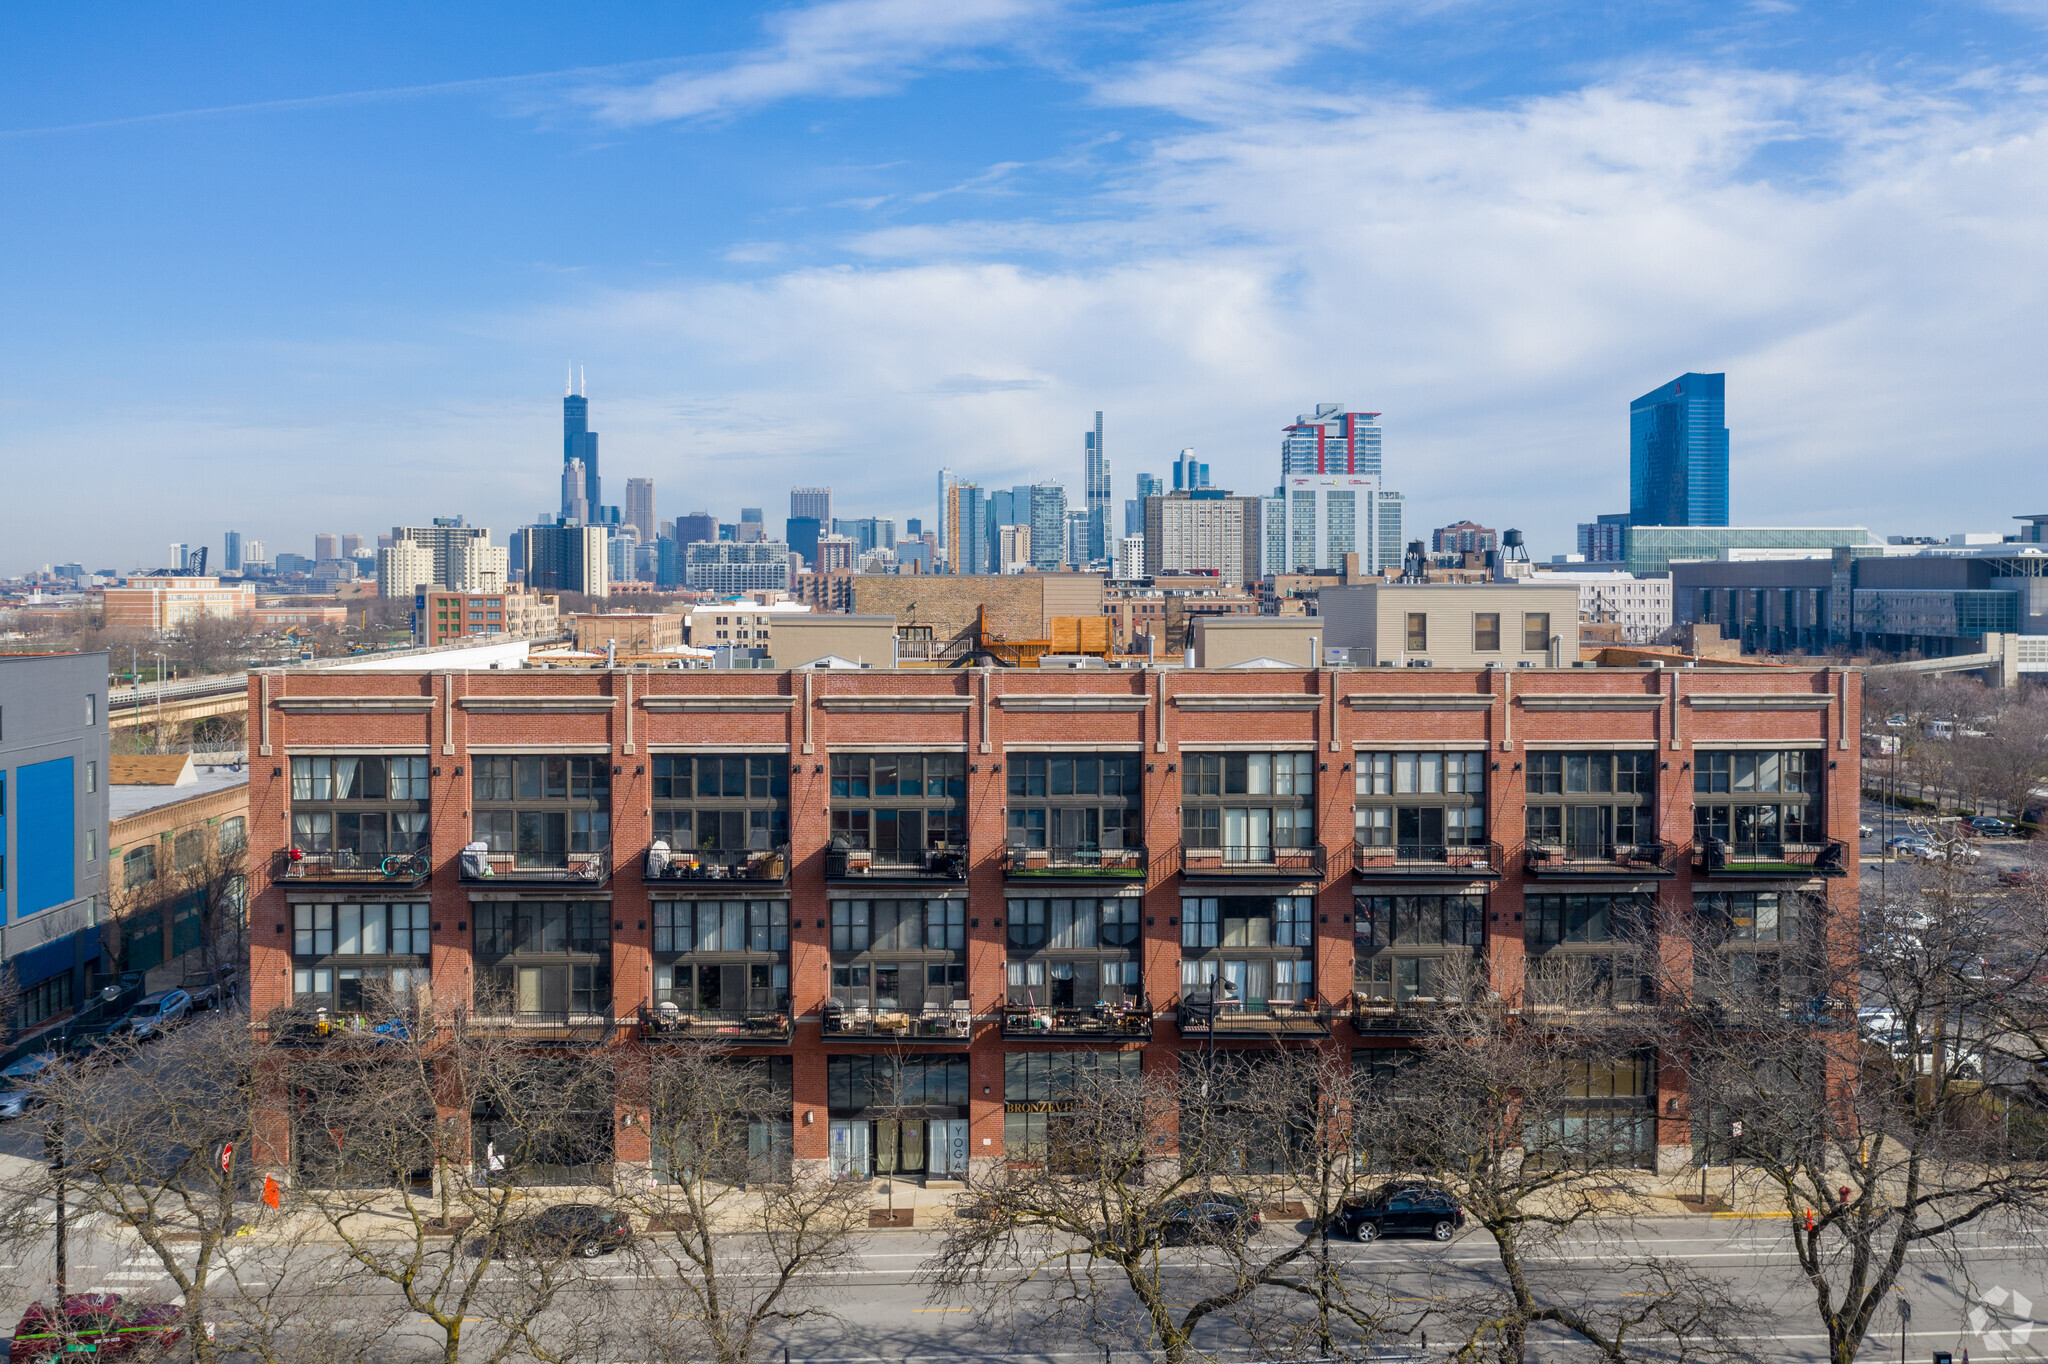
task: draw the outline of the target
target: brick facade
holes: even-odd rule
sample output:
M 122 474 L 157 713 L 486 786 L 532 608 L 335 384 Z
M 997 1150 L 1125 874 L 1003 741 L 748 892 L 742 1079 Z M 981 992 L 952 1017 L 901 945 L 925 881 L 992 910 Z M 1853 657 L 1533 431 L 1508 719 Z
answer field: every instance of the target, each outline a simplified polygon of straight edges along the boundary
M 738 895 L 737 882 L 657 887 L 647 880 L 653 758 L 671 754 L 767 754 L 787 776 L 788 881 L 761 894 L 788 900 L 791 1039 L 741 1051 L 793 1059 L 795 1157 L 827 1158 L 827 1058 L 890 1052 L 891 1045 L 821 1031 L 831 986 L 830 902 L 844 897 L 965 895 L 971 1042 L 897 1045 L 970 1057 L 969 1134 L 974 1158 L 1000 1156 L 1005 1134 L 1005 1052 L 1101 1048 L 1142 1049 L 1146 1068 L 1171 1067 L 1190 1042 L 1178 1028 L 1182 895 L 1313 895 L 1313 996 L 1331 1007 L 1312 1044 L 1348 1049 L 1406 1045 L 1400 1030 L 1357 1025 L 1343 1007 L 1354 981 L 1354 916 L 1360 895 L 1461 890 L 1484 893 L 1482 957 L 1498 990 L 1512 996 L 1523 984 L 1525 898 L 1540 891 L 1642 890 L 1683 911 L 1711 879 L 1693 848 L 1693 757 L 1702 750 L 1801 750 L 1818 783 L 1825 838 L 1847 847 L 1840 874 L 1739 883 L 1855 903 L 1861 678 L 1853 669 L 1274 670 L 698 672 L 252 673 L 250 685 L 251 1001 L 258 1020 L 291 998 L 291 905 L 316 893 L 276 877 L 291 836 L 290 758 L 381 751 L 423 756 L 430 769 L 431 874 L 416 893 L 432 903 L 432 980 L 437 999 L 467 1000 L 475 985 L 469 924 L 486 895 L 585 896 L 610 905 L 612 982 L 619 1046 L 636 1043 L 636 1010 L 653 998 L 651 906 L 658 895 Z M 1142 992 L 1156 1011 L 1149 1040 L 1028 1040 L 1003 1033 L 1008 898 L 1114 893 L 1103 887 L 1020 886 L 1005 855 L 1006 763 L 1057 751 L 1142 755 Z M 576 888 L 499 887 L 462 880 L 458 853 L 471 839 L 472 756 L 483 752 L 593 755 L 611 763 L 611 873 L 601 884 Z M 964 754 L 968 858 L 964 882 L 893 889 L 827 878 L 831 755 L 883 749 Z M 1315 858 L 1322 870 L 1202 879 L 1182 848 L 1182 765 L 1189 755 L 1259 747 L 1312 756 Z M 1455 866 L 1389 879 L 1354 852 L 1355 770 L 1362 754 L 1402 748 L 1484 754 L 1486 836 L 1499 845 L 1484 881 Z M 1651 754 L 1651 816 L 1662 866 L 1637 878 L 1594 867 L 1581 880 L 1524 864 L 1525 762 L 1560 749 Z M 1686 1160 L 1692 1138 L 1674 1080 L 1660 1076 L 1654 1106 L 1659 1164 Z M 644 1125 L 619 1126 L 619 1160 L 645 1159 Z M 398 891 L 320 891 L 327 899 L 394 899 Z M 1216 1046 L 1270 1046 L 1272 1041 L 1217 1032 Z

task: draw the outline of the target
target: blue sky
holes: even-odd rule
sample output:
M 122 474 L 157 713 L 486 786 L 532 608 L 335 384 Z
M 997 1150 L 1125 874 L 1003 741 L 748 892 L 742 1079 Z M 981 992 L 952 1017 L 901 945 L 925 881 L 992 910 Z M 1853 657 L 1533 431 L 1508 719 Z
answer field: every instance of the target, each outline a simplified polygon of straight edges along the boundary
M 1538 554 L 1568 549 L 1573 522 L 1626 506 L 1626 402 L 1685 369 L 1728 371 L 1736 521 L 1923 532 L 2003 528 L 2043 500 L 2043 285 L 2048 282 L 2048 1 L 1835 4 L 1061 3 L 1056 0 L 835 0 L 802 6 L 357 4 L 52 6 L 13 12 L 0 61 L 0 273 L 9 325 L 0 334 L 0 572 L 76 558 L 96 567 L 158 566 L 171 540 L 218 544 L 227 528 L 304 553 L 315 530 L 366 533 L 456 512 L 503 531 L 555 505 L 564 368 L 585 367 L 611 501 L 631 474 L 657 478 L 660 514 L 761 504 L 778 520 L 791 483 L 832 483 L 843 515 L 931 516 L 932 473 L 943 464 L 994 487 L 1057 476 L 1079 493 L 1082 429 L 1104 408 L 1117 497 L 1191 445 L 1239 492 L 1271 488 L 1280 425 L 1322 401 L 1384 412 L 1389 483 L 1409 494 L 1411 532 L 1464 517 L 1526 529 Z

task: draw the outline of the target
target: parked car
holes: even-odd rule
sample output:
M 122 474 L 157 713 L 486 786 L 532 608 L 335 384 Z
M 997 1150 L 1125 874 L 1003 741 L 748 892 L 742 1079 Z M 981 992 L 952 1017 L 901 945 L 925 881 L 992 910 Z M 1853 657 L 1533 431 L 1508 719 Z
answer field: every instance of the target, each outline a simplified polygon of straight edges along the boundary
M 170 1027 L 188 1016 L 192 1008 L 192 995 L 181 989 L 172 989 L 147 995 L 133 1006 L 126 1017 L 126 1030 L 138 1040 L 149 1040 L 159 1036 Z
M 16 1082 L 2 1082 L 6 1087 L 0 1087 L 0 1122 L 23 1118 L 46 1101 L 41 1090 L 30 1085 Z
M 1935 860 L 1940 854 L 1934 845 L 1924 837 L 1914 836 L 1899 836 L 1888 840 L 1884 846 L 1887 850 L 1903 856 L 1912 857 L 1924 860 Z
M 1870 838 L 1876 833 L 1875 827 L 1867 823 L 1859 823 L 1859 838 Z
M 1394 1184 L 1346 1201 L 1340 1208 L 1336 1223 L 1346 1233 L 1361 1241 L 1372 1241 L 1383 1235 L 1428 1235 L 1441 1242 L 1450 1241 L 1465 1221 L 1462 1208 L 1450 1192 L 1428 1185 Z
M 130 1302 L 117 1293 L 93 1293 L 67 1296 L 59 1312 L 40 1302 L 32 1303 L 15 1328 L 10 1360 L 38 1359 L 84 1354 L 99 1358 L 137 1355 L 158 1358 L 185 1336 L 181 1307 L 168 1303 Z
M 1238 1240 L 1258 1234 L 1262 1226 L 1260 1214 L 1242 1200 L 1229 1194 L 1212 1193 L 1187 1195 L 1167 1206 L 1162 1222 L 1162 1240 L 1171 1243 L 1196 1243 L 1213 1244 Z
M 2007 821 L 1996 817 L 1980 815 L 1970 818 L 1967 822 L 1968 827 L 1981 837 L 2011 837 L 2015 831 L 2014 826 Z
M 1886 726 L 1896 728 L 1906 727 L 1909 723 L 1908 717 L 1903 714 L 1894 714 L 1887 717 L 1884 722 Z
M 2031 886 L 2041 884 L 2044 878 L 2040 872 L 2028 867 L 2012 866 L 1999 871 L 1998 879 L 2002 884 L 2010 886 Z
M 548 1207 L 508 1225 L 498 1238 L 496 1254 L 532 1256 L 571 1254 L 592 1258 L 629 1246 L 632 1240 L 631 1221 L 625 1213 L 587 1204 L 565 1204 Z

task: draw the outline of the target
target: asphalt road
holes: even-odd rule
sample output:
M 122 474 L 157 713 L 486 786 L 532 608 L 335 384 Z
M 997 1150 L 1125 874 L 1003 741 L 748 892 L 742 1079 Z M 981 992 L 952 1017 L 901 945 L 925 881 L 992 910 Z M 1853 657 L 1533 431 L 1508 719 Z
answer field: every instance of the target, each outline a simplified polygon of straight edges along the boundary
M 829 1304 L 837 1320 L 801 1322 L 778 1336 L 793 1360 L 816 1364 L 881 1364 L 962 1359 L 1054 1364 L 1103 1359 L 1106 1344 L 1116 1364 L 1138 1364 L 1137 1340 L 1067 1325 L 1053 1327 L 1043 1293 L 1024 1291 L 1008 1318 L 997 1320 L 960 1303 L 934 1302 L 915 1278 L 939 1242 L 931 1233 L 881 1233 L 865 1237 L 856 1261 L 837 1276 Z M 1933 1249 L 1912 1255 L 1903 1287 L 1914 1313 L 1905 1358 L 1925 1361 L 1938 1349 L 1979 1360 L 2048 1358 L 2048 1228 L 1983 1228 L 1964 1236 L 1966 1274 L 1959 1279 Z M 1632 1254 L 1656 1253 L 1715 1279 L 1750 1302 L 1745 1329 L 1759 1355 L 1776 1361 L 1823 1360 L 1823 1339 L 1813 1322 L 1810 1290 L 1798 1275 L 1777 1220 L 1685 1217 L 1641 1220 L 1624 1233 Z M 1333 1248 L 1347 1282 L 1375 1288 L 1408 1312 L 1483 1286 L 1497 1274 L 1489 1240 L 1469 1230 L 1447 1246 L 1423 1240 L 1388 1240 L 1365 1246 L 1339 1242 Z M 169 1298 L 172 1288 L 151 1253 L 86 1230 L 73 1237 L 71 1291 L 111 1290 L 148 1301 Z M 678 1300 L 663 1271 L 628 1255 L 578 1266 L 593 1293 L 610 1293 L 602 1313 L 614 1322 L 651 1309 L 657 1316 Z M 1642 1283 L 1614 1270 L 1615 1249 L 1590 1245 L 1566 1249 L 1540 1271 L 1553 1282 L 1565 1280 L 1594 1304 L 1640 1296 Z M 230 1253 L 245 1287 L 290 1296 L 334 1266 L 335 1252 L 325 1247 L 285 1269 L 269 1246 L 238 1243 Z M 50 1276 L 48 1253 L 36 1248 L 0 1264 L 0 1279 L 12 1288 L 8 1322 Z M 390 1292 L 360 1281 L 349 1289 L 348 1320 L 367 1319 L 394 1305 Z M 1882 1361 L 1901 1357 L 1897 1316 L 1886 1310 L 1862 1357 Z M 1221 1357 L 1249 1358 L 1234 1327 L 1222 1320 L 1200 1342 Z M 1559 1338 L 1537 1336 L 1531 1358 L 1564 1361 L 1586 1356 Z M 1666 1353 L 1654 1339 L 1644 1339 L 1636 1357 L 1655 1359 Z M 1176 1251 L 1167 1262 L 1185 1267 L 1196 1252 Z M 1279 1247 L 1283 1232 L 1269 1229 L 1259 1243 Z M 490 1272 L 501 1281 L 520 1272 L 508 1264 Z M 1447 1333 L 1440 1325 L 1432 1334 L 1438 1358 Z

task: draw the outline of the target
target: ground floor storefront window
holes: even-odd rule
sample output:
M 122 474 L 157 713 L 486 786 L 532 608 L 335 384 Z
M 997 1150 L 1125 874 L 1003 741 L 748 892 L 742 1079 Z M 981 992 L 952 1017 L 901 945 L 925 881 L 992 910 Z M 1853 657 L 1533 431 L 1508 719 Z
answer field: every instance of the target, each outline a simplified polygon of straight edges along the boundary
M 969 1148 L 968 1113 L 969 1062 L 966 1056 L 848 1056 L 828 1058 L 829 1170 L 835 1178 L 862 1178 L 877 1174 L 957 1178 L 966 1174 Z

